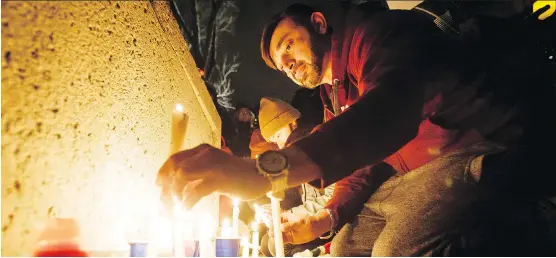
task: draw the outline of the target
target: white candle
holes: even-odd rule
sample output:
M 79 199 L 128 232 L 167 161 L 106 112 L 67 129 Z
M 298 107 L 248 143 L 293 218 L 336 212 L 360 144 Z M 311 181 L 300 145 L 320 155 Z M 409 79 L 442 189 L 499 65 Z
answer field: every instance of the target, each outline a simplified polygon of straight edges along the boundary
M 252 246 L 253 250 L 252 253 L 252 257 L 258 257 L 259 251 L 259 234 L 258 230 L 259 224 L 255 222 L 253 222 L 252 225 L 252 231 L 253 229 L 252 236 Z
M 240 214 L 239 207 L 239 199 L 234 198 L 232 199 L 233 203 L 233 216 L 232 221 L 233 237 L 235 238 L 239 237 L 239 212 Z
M 280 205 L 280 201 L 276 198 L 269 195 L 271 202 L 272 215 L 275 245 L 275 257 L 285 257 L 283 240 L 281 228 Z
M 170 155 L 179 152 L 182 148 L 187 126 L 187 117 L 184 111 L 184 107 L 180 104 L 176 104 L 174 109 L 172 113 L 171 138 L 170 149 Z
M 250 248 L 248 239 L 246 237 L 242 237 L 241 243 L 242 249 L 242 257 L 249 257 L 249 250 Z
M 202 220 L 199 226 L 200 228 L 199 232 L 200 232 L 199 240 L 200 250 L 200 257 L 216 257 L 215 242 L 215 228 L 216 224 L 211 215 L 205 212 L 202 216 Z
M 231 227 L 229 219 L 224 219 L 221 226 L 221 237 L 224 238 L 229 238 L 233 237 L 232 227 Z
M 174 195 L 173 200 L 173 225 L 174 223 L 173 231 L 174 257 L 185 257 L 185 242 L 184 238 L 185 228 L 185 216 L 183 207 L 181 205 L 181 195 L 178 200 Z M 171 130 L 170 155 L 181 151 L 183 144 L 187 126 L 187 117 L 184 111 L 184 107 L 180 104 L 176 104 L 172 113 Z
M 176 197 L 174 197 L 174 208 L 173 212 L 174 218 L 174 256 L 177 257 L 185 257 L 185 242 L 184 238 L 185 228 L 185 220 L 184 211 Z

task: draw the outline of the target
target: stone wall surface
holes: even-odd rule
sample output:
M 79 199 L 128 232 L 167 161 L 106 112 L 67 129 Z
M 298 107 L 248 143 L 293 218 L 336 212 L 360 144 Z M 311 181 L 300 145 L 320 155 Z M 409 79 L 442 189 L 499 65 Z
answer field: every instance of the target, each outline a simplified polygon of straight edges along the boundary
M 73 217 L 80 222 L 83 245 L 90 250 L 110 249 L 143 229 L 147 215 L 153 212 L 146 203 L 154 202 L 158 197 L 154 181 L 158 169 L 168 155 L 170 138 L 171 112 L 175 103 L 182 103 L 190 118 L 184 147 L 192 147 L 202 143 L 220 145 L 220 119 L 182 38 L 177 24 L 165 1 L 124 1 L 120 2 L 92 1 L 2 1 L 2 115 L 2 256 L 20 256 L 32 254 L 39 228 L 48 217 Z M 215 217 L 215 197 L 205 199 L 204 209 Z

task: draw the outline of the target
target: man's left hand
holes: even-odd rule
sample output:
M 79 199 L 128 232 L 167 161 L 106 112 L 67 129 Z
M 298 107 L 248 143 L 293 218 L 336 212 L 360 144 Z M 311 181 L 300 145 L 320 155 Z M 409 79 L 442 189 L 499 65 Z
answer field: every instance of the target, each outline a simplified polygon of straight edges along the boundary
M 250 200 L 262 196 L 267 192 L 271 190 L 270 182 L 263 176 L 258 173 L 254 160 L 239 158 L 207 144 L 202 144 L 197 147 L 179 152 L 171 156 L 163 165 L 160 169 L 157 176 L 157 183 L 162 189 L 162 197 L 164 202 L 168 205 L 172 195 L 177 196 L 183 200 L 183 203 L 186 208 L 191 208 L 203 197 L 215 192 L 234 196 L 243 200 Z

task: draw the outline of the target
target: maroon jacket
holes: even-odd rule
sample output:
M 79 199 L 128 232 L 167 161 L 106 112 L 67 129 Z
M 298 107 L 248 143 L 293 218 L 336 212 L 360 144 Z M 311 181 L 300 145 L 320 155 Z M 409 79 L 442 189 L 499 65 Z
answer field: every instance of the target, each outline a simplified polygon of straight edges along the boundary
M 350 217 L 342 214 L 359 212 L 351 207 L 362 205 L 368 198 L 369 193 L 359 189 L 372 189 L 368 185 L 372 169 L 357 170 L 384 161 L 402 173 L 417 168 L 442 154 L 482 140 L 488 135 L 498 133 L 508 139 L 516 138 L 515 130 L 505 130 L 507 124 L 515 117 L 508 106 L 491 104 L 492 100 L 482 87 L 484 80 L 482 68 L 461 46 L 447 38 L 427 16 L 411 11 L 384 11 L 372 13 L 352 8 L 345 12 L 325 13 L 333 30 L 331 51 L 332 61 L 333 85 L 323 85 L 321 94 L 325 108 L 325 123 L 317 127 L 311 135 L 292 144 L 304 152 L 322 169 L 321 182 L 312 182 L 313 185 L 323 187 L 345 178 L 336 184 L 337 194 L 329 203 L 329 208 L 337 211 L 340 217 Z

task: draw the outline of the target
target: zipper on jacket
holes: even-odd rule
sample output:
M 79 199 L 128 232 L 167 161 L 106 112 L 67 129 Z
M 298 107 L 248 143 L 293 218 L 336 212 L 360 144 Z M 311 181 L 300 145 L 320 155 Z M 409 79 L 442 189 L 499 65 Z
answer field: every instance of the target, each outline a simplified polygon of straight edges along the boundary
M 332 104 L 333 108 L 334 116 L 337 116 L 341 113 L 339 103 L 338 88 L 339 81 L 338 79 L 334 79 L 333 81 L 332 90 Z

